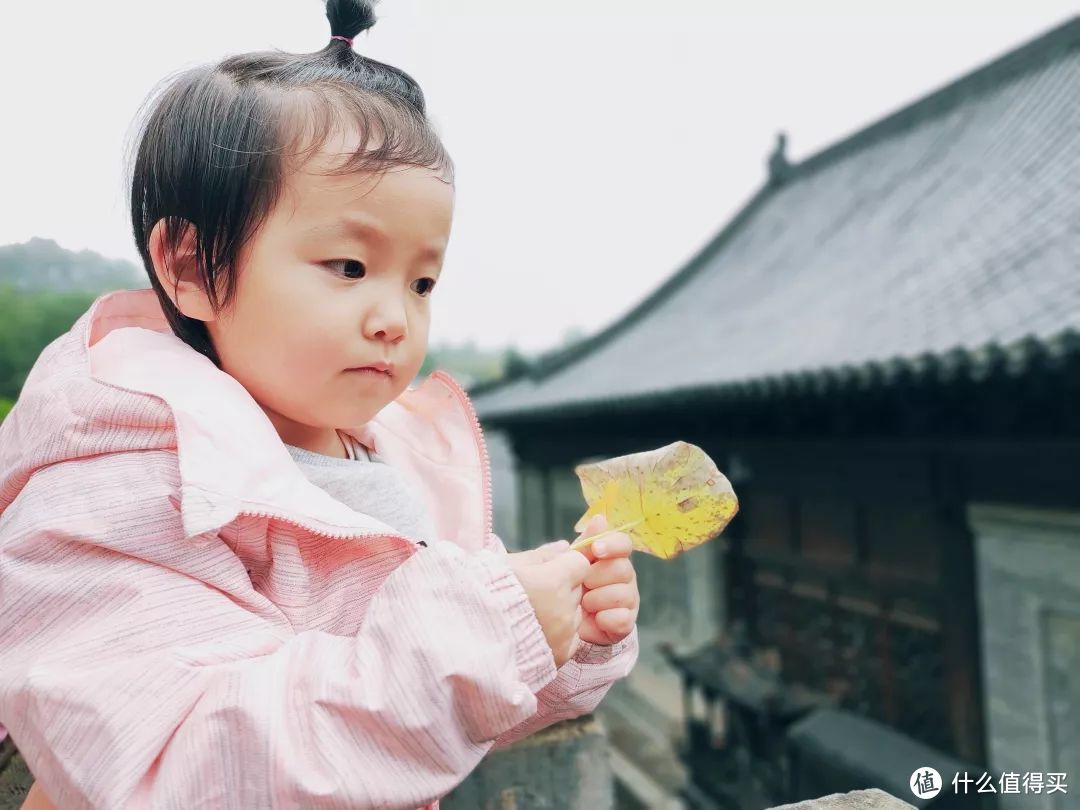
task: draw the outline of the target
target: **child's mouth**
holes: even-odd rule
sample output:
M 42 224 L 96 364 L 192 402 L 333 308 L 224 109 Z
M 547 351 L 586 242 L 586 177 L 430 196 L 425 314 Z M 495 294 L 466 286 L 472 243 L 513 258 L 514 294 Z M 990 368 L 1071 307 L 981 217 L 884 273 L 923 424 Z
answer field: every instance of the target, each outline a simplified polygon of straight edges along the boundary
M 392 368 L 385 368 L 378 366 L 366 366 L 368 367 L 352 368 L 346 370 L 350 373 L 378 379 L 384 379 L 389 380 L 392 376 Z

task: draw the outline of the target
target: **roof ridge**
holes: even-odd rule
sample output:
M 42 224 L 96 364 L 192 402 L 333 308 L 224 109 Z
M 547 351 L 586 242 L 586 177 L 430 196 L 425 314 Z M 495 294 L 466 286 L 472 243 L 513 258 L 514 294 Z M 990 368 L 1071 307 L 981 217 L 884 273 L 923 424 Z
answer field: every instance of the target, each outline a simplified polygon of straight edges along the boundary
M 1013 80 L 1038 67 L 1053 61 L 1066 52 L 1080 45 L 1080 14 L 1075 14 L 1063 22 L 1007 52 L 994 58 L 876 120 L 791 166 L 787 182 L 794 182 L 850 154 L 949 111 L 976 96 L 1001 88 L 1004 82 Z

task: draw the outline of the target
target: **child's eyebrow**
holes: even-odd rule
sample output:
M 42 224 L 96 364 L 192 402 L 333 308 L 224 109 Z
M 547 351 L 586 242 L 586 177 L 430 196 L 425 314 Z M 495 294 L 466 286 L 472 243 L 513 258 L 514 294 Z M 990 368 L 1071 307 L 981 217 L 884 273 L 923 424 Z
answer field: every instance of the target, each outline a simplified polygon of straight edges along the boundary
M 366 241 L 375 243 L 384 248 L 390 240 L 382 228 L 373 222 L 356 218 L 343 218 L 330 225 L 316 225 L 306 231 L 308 236 L 325 238 L 329 236 L 354 236 Z M 417 250 L 418 256 L 422 259 L 438 262 L 442 259 L 445 249 L 442 245 L 420 245 Z

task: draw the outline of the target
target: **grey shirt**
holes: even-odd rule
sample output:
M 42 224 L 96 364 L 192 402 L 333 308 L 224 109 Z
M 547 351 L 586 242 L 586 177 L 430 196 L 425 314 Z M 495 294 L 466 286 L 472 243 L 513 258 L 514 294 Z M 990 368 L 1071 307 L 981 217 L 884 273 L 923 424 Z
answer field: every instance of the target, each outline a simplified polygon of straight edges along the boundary
M 342 434 L 342 438 L 348 442 L 347 449 L 354 458 L 342 459 L 317 453 L 286 444 L 286 448 L 308 480 L 355 511 L 368 515 L 388 525 L 410 539 L 425 541 L 430 546 L 436 538 L 431 518 L 426 508 L 397 469 L 388 464 L 377 455 Z

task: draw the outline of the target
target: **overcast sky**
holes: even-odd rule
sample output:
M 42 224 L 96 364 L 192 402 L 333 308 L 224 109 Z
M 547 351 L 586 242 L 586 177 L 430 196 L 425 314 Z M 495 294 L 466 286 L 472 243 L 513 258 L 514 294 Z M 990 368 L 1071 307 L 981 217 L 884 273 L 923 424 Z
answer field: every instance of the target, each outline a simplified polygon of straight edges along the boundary
M 619 317 L 690 258 L 760 185 L 777 129 L 788 131 L 790 157 L 800 159 L 1076 14 L 1079 0 L 908 0 L 904 2 L 707 2 L 703 0 L 549 0 L 534 4 L 505 0 L 382 0 L 377 26 L 355 43 L 358 51 L 407 70 L 424 88 L 430 113 L 457 165 L 458 197 L 454 228 L 442 280 L 433 300 L 433 342 L 473 340 L 483 346 L 516 345 L 529 351 L 552 347 L 574 326 L 592 332 Z M 123 147 L 139 105 L 158 80 L 175 71 L 237 52 L 269 48 L 298 52 L 320 49 L 330 33 L 318 0 L 186 0 L 182 3 L 53 1 L 8 3 L 0 36 L 3 124 L 0 128 L 0 244 L 50 236 L 65 247 L 137 260 L 124 205 Z

